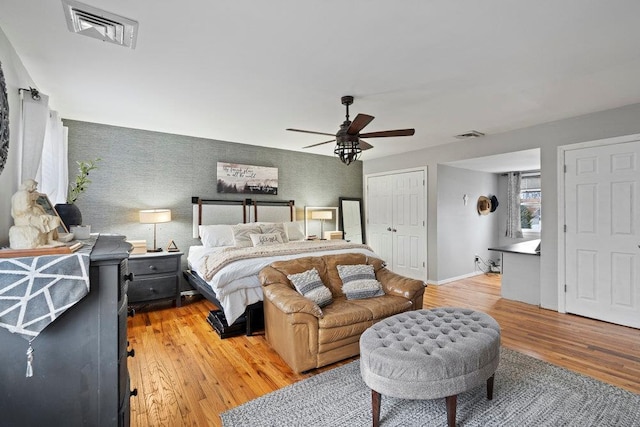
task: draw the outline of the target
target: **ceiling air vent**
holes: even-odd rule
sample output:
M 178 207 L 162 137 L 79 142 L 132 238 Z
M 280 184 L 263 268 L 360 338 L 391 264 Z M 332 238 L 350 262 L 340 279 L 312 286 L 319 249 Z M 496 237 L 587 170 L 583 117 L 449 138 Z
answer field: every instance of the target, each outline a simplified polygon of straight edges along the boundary
M 134 49 L 136 45 L 138 22 L 73 0 L 62 0 L 64 10 L 68 28 L 72 32 Z
M 484 136 L 486 134 L 473 130 L 468 132 L 457 135 L 455 135 L 455 138 L 460 139 L 466 139 L 480 137 Z

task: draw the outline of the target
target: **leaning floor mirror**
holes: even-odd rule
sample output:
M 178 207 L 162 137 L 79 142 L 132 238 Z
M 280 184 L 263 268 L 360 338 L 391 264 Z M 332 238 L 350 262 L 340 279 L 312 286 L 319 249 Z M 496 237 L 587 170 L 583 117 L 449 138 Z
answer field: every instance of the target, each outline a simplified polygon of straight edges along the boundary
M 353 198 L 339 197 L 339 204 L 340 209 L 339 220 L 339 226 L 342 231 L 343 229 L 344 239 L 347 241 L 355 243 L 365 243 L 365 234 L 363 213 L 362 204 L 362 199 L 358 198 Z

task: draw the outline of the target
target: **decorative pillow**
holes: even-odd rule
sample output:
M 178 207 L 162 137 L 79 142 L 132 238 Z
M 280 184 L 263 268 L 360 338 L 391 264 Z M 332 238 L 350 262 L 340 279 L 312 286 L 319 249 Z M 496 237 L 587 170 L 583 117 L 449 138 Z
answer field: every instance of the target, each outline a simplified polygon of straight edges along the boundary
M 385 295 L 381 283 L 376 280 L 373 265 L 338 265 L 337 268 L 339 275 L 343 283 L 342 290 L 348 300 L 355 299 L 362 299 Z
M 283 243 L 280 233 L 265 233 L 263 234 L 250 234 L 250 238 L 252 242 L 254 247 L 262 246 L 266 246 Z
M 289 241 L 300 241 L 305 240 L 305 235 L 303 227 L 303 223 L 294 221 L 292 222 L 288 222 L 284 223 L 288 238 Z
M 261 223 L 260 226 L 261 231 L 263 234 L 274 233 L 278 233 L 281 237 L 281 243 L 287 243 L 289 240 L 283 223 Z
M 237 247 L 249 247 L 253 246 L 253 244 L 250 235 L 253 234 L 261 234 L 261 230 L 259 226 L 252 224 L 239 224 L 231 227 L 233 232 L 234 244 Z
M 313 301 L 321 308 L 328 305 L 332 302 L 332 295 L 330 290 L 323 283 L 317 270 L 314 268 L 298 274 L 287 275 L 288 279 L 292 282 L 297 291 L 305 297 Z
M 199 225 L 199 233 L 202 244 L 206 247 L 211 247 L 234 246 L 234 237 L 231 225 Z

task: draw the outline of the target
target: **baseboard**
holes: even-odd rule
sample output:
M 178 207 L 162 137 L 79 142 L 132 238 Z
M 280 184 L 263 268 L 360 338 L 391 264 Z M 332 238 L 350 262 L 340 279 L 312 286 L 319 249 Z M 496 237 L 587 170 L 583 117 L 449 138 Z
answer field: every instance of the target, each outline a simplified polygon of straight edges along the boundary
M 437 281 L 432 281 L 428 280 L 427 283 L 429 285 L 442 285 L 455 281 L 480 275 L 485 274 L 485 273 L 481 271 L 478 271 L 470 273 L 463 275 L 454 277 L 441 280 Z

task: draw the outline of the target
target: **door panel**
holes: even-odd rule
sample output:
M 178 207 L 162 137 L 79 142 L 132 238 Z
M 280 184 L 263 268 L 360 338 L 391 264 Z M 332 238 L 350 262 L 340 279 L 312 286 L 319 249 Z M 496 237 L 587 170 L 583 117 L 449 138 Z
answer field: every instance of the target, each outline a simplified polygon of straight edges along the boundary
M 420 171 L 411 172 L 372 177 L 367 178 L 367 209 L 368 241 L 373 250 L 384 259 L 392 271 L 405 276 L 422 280 L 426 280 L 426 226 L 424 206 L 425 188 L 424 172 Z
M 637 156 L 640 152 L 640 141 L 565 151 L 565 209 L 567 230 L 565 242 L 566 260 L 566 311 L 573 313 L 634 327 L 640 327 L 640 279 L 638 275 L 640 260 L 638 245 L 640 238 L 638 227 L 640 220 L 639 192 L 640 184 L 640 169 Z
M 392 242 L 392 232 L 386 229 L 391 227 L 392 221 L 392 196 L 391 179 L 387 176 L 378 176 L 368 178 L 367 183 L 367 228 L 368 244 L 390 267 L 393 261 Z

